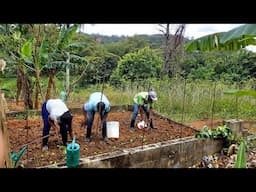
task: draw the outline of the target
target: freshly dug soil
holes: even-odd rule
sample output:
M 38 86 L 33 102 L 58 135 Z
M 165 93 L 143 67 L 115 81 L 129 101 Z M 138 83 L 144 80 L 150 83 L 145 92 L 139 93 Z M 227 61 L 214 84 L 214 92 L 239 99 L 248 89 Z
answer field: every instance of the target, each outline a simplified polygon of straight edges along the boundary
M 195 130 L 193 129 L 157 116 L 153 116 L 153 122 L 158 129 L 152 129 L 147 131 L 136 128 L 135 132 L 131 133 L 129 130 L 130 121 L 132 112 L 125 111 L 121 112 L 110 112 L 107 121 L 119 121 L 119 138 L 109 138 L 109 142 L 105 143 L 102 138 L 102 134 L 99 125 L 99 117 L 97 113 L 95 116 L 92 132 L 92 140 L 89 144 L 84 141 L 86 132 L 86 129 L 80 127 L 83 117 L 81 113 L 73 113 L 74 117 L 72 122 L 73 130 L 76 136 L 76 141 L 80 146 L 80 158 L 113 151 L 120 149 L 129 148 L 160 142 L 173 139 L 195 135 Z M 53 129 L 50 130 L 49 145 L 49 150 L 45 152 L 42 152 L 42 133 L 43 123 L 41 117 L 29 117 L 27 121 L 23 117 L 17 118 L 8 118 L 7 125 L 9 130 L 10 146 L 12 151 L 18 154 L 22 147 L 30 142 L 27 149 L 15 167 L 25 167 L 27 168 L 40 167 L 57 163 L 65 163 L 66 156 L 66 152 L 64 147 L 58 144 L 56 135 Z M 72 138 L 69 137 L 69 142 L 72 142 Z

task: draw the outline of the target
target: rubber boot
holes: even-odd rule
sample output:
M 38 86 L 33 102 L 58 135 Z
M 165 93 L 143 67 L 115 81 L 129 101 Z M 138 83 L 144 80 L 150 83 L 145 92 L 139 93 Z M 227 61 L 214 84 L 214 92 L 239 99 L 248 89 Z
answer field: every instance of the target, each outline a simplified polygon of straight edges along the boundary
M 91 140 L 91 129 L 93 128 L 89 128 L 87 125 L 87 130 L 86 135 L 85 142 L 90 142 Z
M 131 120 L 130 127 L 130 132 L 134 132 L 135 130 L 134 125 L 135 127 L 135 120 Z
M 107 123 L 103 124 L 102 133 L 102 135 L 104 142 L 108 143 L 107 130 L 106 124 Z
M 153 129 L 157 129 L 153 124 L 152 119 L 150 119 L 150 127 Z
M 48 144 L 48 137 L 46 137 L 42 139 L 43 143 L 43 146 L 47 146 Z

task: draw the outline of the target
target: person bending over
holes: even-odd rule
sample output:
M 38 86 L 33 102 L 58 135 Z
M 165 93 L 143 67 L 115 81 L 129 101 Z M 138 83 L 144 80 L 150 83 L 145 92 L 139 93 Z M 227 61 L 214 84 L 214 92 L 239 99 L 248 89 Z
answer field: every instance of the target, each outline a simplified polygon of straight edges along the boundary
M 145 112 L 147 119 L 150 123 L 150 127 L 153 129 L 157 129 L 156 128 L 153 124 L 150 114 L 151 113 L 153 112 L 152 103 L 157 100 L 157 94 L 153 91 L 149 91 L 151 92 L 141 92 L 136 94 L 133 99 L 134 103 L 133 108 L 133 113 L 131 119 L 130 128 L 130 132 L 134 132 L 135 130 L 135 121 L 139 111 L 140 115 L 141 118 L 140 121 L 144 120 L 143 119 L 143 111 Z
M 84 117 L 84 121 L 82 122 L 81 127 L 83 127 L 87 126 L 86 136 L 85 139 L 86 142 L 90 142 L 91 140 L 91 134 L 94 118 L 96 112 L 98 112 L 100 116 L 102 129 L 102 136 L 104 141 L 107 142 L 108 142 L 107 133 L 107 128 L 106 121 L 108 114 L 110 110 L 110 105 L 109 101 L 105 95 L 103 93 L 99 92 L 93 92 L 89 97 L 89 98 L 88 102 L 83 105 L 82 108 L 83 113 Z
M 72 130 L 72 120 L 73 118 L 71 113 L 65 103 L 60 99 L 49 99 L 42 104 L 42 117 L 44 126 L 43 129 L 43 151 L 48 150 L 48 139 L 47 135 L 49 135 L 50 129 L 52 127 L 54 128 L 57 135 L 58 140 L 59 142 L 59 136 L 58 132 L 62 133 L 61 134 L 62 138 L 62 143 L 65 147 L 67 144 L 68 134 L 69 132 L 70 137 L 73 137 Z M 58 123 L 60 130 L 59 132 L 56 123 L 57 125 Z

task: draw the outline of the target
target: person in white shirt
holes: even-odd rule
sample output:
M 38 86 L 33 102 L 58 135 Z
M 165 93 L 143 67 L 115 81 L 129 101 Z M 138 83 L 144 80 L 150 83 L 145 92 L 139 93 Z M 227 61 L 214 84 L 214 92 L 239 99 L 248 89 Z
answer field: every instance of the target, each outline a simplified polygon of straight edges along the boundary
M 58 130 L 56 124 L 58 124 L 60 128 L 60 131 L 62 138 L 63 145 L 66 147 L 67 143 L 68 132 L 71 137 L 73 137 L 72 130 L 72 118 L 73 118 L 71 113 L 64 102 L 60 99 L 49 99 L 42 104 L 42 117 L 44 125 L 43 130 L 43 151 L 48 150 L 48 138 L 50 137 L 44 137 L 48 135 L 49 135 L 50 129 L 52 126 L 55 130 L 58 138 L 59 140 Z

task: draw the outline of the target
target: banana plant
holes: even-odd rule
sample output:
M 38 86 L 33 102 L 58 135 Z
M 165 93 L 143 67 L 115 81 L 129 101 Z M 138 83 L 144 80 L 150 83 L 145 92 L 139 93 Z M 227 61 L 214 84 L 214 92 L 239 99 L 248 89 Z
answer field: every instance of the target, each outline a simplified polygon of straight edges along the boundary
M 249 45 L 256 45 L 256 39 L 255 41 L 256 33 L 256 24 L 245 24 L 226 32 L 223 32 L 215 33 L 201 37 L 189 42 L 185 45 L 185 50 L 188 51 L 193 51 L 197 50 L 204 51 L 234 51 L 239 50 L 242 48 L 244 48 Z
M 73 38 L 77 31 L 80 25 L 79 24 L 75 24 L 71 26 L 66 24 L 65 25 L 61 25 L 61 30 L 60 30 L 58 39 L 57 44 L 57 48 L 55 52 L 51 53 L 52 58 L 48 65 L 46 66 L 49 68 L 54 68 L 58 67 L 63 68 L 66 70 L 66 86 L 65 90 L 68 98 L 70 91 L 70 68 L 80 67 L 76 64 L 87 64 L 85 58 L 81 57 L 78 55 L 74 54 L 73 50 L 74 48 L 78 48 L 86 46 L 88 44 L 85 42 L 73 42 Z M 81 75 L 81 76 L 84 74 L 86 66 L 85 68 L 84 66 L 84 71 Z
M 59 40 L 57 44 L 57 47 L 58 51 L 59 51 L 65 55 L 66 60 L 63 64 L 65 65 L 66 71 L 66 90 L 67 94 L 69 93 L 70 85 L 70 67 L 72 64 L 70 61 L 71 58 L 70 49 L 72 46 L 72 38 L 75 34 L 79 27 L 79 26 L 80 25 L 76 24 L 70 27 L 68 26 L 70 25 L 64 25 L 64 27 L 62 27 L 60 32 L 59 35 Z
M 39 108 L 39 95 L 40 93 L 42 97 L 42 94 L 40 82 L 40 78 L 41 72 L 44 66 L 44 64 L 48 62 L 48 46 L 47 41 L 45 41 L 44 37 L 42 37 L 40 33 L 41 31 L 41 27 L 40 25 L 36 27 L 34 28 L 36 28 L 34 32 L 37 34 L 34 37 L 26 39 L 26 40 L 22 47 L 20 52 L 23 59 L 26 64 L 26 67 L 34 71 L 35 77 L 35 99 L 34 108 L 37 109 Z
M 60 26 L 60 30 L 58 38 L 55 44 L 55 48 L 54 51 L 50 52 L 48 62 L 44 67 L 49 69 L 49 76 L 46 94 L 45 97 L 47 99 L 51 97 L 51 88 L 55 86 L 55 81 L 54 79 L 56 74 L 59 74 L 57 70 L 55 69 L 62 69 L 66 71 L 66 84 L 65 93 L 67 97 L 68 98 L 70 91 L 70 87 L 74 87 L 72 86 L 77 83 L 85 73 L 88 62 L 87 62 L 86 58 L 80 56 L 76 54 L 75 55 L 76 51 L 75 49 L 79 48 L 83 48 L 88 45 L 88 43 L 84 41 L 80 42 L 81 41 L 74 41 L 74 38 L 78 29 L 80 25 L 76 24 L 73 25 L 63 24 L 61 25 Z M 84 70 L 83 71 L 78 78 L 71 83 L 70 82 L 70 69 L 72 68 L 74 69 L 79 68 L 83 68 Z
M 239 42 L 245 46 L 250 45 L 255 45 L 256 28 L 256 24 L 245 24 L 228 31 L 229 32 L 226 32 L 221 36 L 220 43 L 225 44 L 231 43 L 235 41 L 241 41 Z
M 216 33 L 201 37 L 192 41 L 187 44 L 186 45 L 185 50 L 190 51 L 200 50 L 201 51 L 219 51 L 223 50 L 228 51 L 234 51 L 241 50 L 241 48 L 244 48 L 249 45 L 256 45 L 256 24 L 246 24 L 235 28 L 226 32 Z M 238 96 L 251 96 L 255 97 L 255 91 L 253 90 L 229 90 L 224 92 L 227 94 L 232 94 Z

